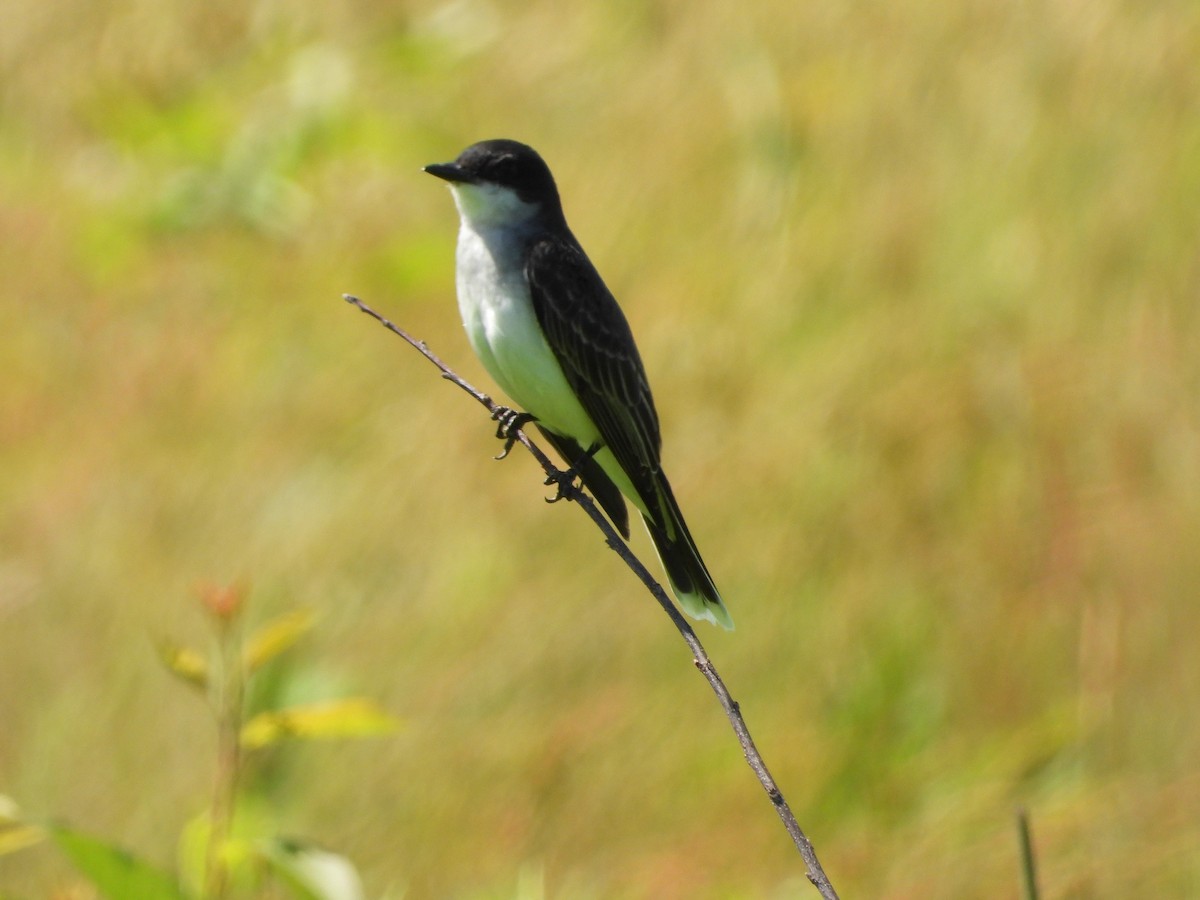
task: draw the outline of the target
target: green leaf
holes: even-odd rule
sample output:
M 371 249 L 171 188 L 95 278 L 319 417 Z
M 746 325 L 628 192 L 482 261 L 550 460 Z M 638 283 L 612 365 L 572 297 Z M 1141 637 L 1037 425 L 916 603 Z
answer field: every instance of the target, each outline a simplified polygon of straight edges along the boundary
M 297 706 L 282 710 L 264 712 L 253 717 L 243 728 L 241 735 L 242 745 L 249 749 L 261 748 L 287 738 L 313 739 L 367 737 L 391 733 L 400 726 L 401 721 L 366 698 L 345 698 L 336 700 Z
M 203 690 L 207 688 L 209 677 L 207 663 L 202 655 L 195 650 L 168 640 L 161 640 L 158 645 L 158 653 L 161 660 L 170 672 L 186 683 Z
M 185 896 L 170 875 L 133 856 L 127 852 L 98 839 L 67 828 L 54 826 L 47 829 L 50 836 L 70 859 L 75 866 L 97 889 L 101 894 L 114 900 L 185 900 Z
M 352 863 L 344 857 L 301 842 L 276 839 L 264 848 L 263 857 L 279 877 L 291 887 L 297 897 L 307 900 L 362 900 L 364 895 L 360 877 Z
M 310 610 L 300 609 L 283 615 L 269 622 L 256 631 L 249 640 L 243 654 L 243 662 L 248 674 L 254 672 L 266 663 L 294 645 L 313 626 L 314 616 Z

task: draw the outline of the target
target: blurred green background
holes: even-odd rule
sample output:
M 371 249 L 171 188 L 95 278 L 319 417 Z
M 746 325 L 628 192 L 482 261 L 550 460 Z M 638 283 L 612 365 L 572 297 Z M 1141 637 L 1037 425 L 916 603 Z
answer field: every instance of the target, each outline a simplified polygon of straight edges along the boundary
M 13 2 L 0 38 L 0 788 L 33 816 L 59 816 L 171 865 L 178 828 L 206 802 L 212 768 L 210 723 L 154 660 L 157 637 L 204 641 L 195 583 L 247 581 L 259 618 L 304 605 L 322 618 L 294 664 L 293 683 L 374 696 L 409 723 L 398 737 L 297 748 L 273 795 L 286 826 L 354 859 L 372 896 L 507 897 L 532 878 L 549 897 L 772 898 L 814 896 L 795 853 L 674 630 L 577 509 L 544 506 L 539 472 L 523 452 L 497 464 L 491 423 L 416 354 L 339 298 L 353 291 L 425 340 L 465 376 L 490 390 L 462 335 L 453 298 L 454 209 L 446 188 L 419 171 L 483 137 L 515 137 L 537 146 L 557 174 L 571 224 L 628 313 L 657 394 L 669 474 L 739 630 L 700 629 L 782 787 L 843 897 L 1016 897 L 1016 806 L 1029 807 L 1047 897 L 1200 896 L 1200 604 L 1200 10 L 1193 2 L 719 2 L 167 3 Z M 0 884 L 19 897 L 43 897 L 73 880 L 63 858 L 46 846 L 0 860 Z

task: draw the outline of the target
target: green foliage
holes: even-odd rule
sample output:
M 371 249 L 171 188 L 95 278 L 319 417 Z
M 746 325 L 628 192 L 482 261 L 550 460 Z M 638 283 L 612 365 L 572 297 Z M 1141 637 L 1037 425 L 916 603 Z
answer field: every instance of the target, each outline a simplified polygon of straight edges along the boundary
M 345 857 L 277 835 L 277 815 L 254 788 L 250 755 L 286 738 L 305 740 L 378 736 L 395 731 L 398 721 L 371 701 L 354 697 L 264 711 L 246 720 L 245 682 L 290 648 L 313 626 L 313 615 L 304 609 L 286 613 L 257 628 L 243 644 L 239 631 L 246 606 L 245 589 L 206 587 L 200 593 L 201 604 L 217 628 L 219 649 L 216 659 L 208 662 L 200 652 L 170 641 L 159 641 L 160 658 L 168 670 L 189 687 L 206 689 L 218 730 L 216 778 L 211 807 L 184 826 L 179 843 L 180 876 L 172 875 L 107 840 L 59 825 L 39 826 L 25 822 L 9 800 L 0 817 L 0 856 L 23 850 L 48 837 L 68 857 L 77 871 L 100 895 L 115 900 L 219 900 L 240 896 L 262 896 L 273 881 L 285 886 L 298 900 L 361 900 L 363 892 L 357 871 Z
M 247 722 L 241 732 L 241 745 L 248 749 L 258 749 L 288 738 L 339 738 L 376 736 L 390 733 L 397 728 L 396 720 L 374 704 L 362 698 L 351 698 L 290 708 L 285 710 L 260 713 Z
M 169 671 L 185 683 L 205 691 L 209 686 L 209 672 L 208 665 L 202 654 L 190 648 L 176 644 L 168 640 L 161 640 L 158 646 L 160 658 Z
M 264 665 L 291 647 L 313 627 L 313 613 L 309 610 L 298 610 L 273 620 L 260 628 L 249 640 L 243 652 L 242 666 L 248 675 L 252 675 Z
M 185 900 L 187 895 L 181 892 L 172 876 L 103 840 L 67 828 L 53 827 L 47 829 L 51 838 L 71 861 L 74 866 L 101 895 L 112 900 Z

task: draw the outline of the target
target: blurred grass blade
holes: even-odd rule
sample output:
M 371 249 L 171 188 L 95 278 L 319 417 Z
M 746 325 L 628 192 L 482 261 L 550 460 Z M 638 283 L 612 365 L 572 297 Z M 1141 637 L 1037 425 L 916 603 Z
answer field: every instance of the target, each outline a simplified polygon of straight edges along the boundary
M 40 842 L 45 839 L 46 835 L 44 829 L 31 825 L 19 823 L 0 823 L 0 856 L 11 854 Z
M 184 682 L 200 689 L 207 689 L 209 678 L 207 662 L 201 654 L 190 648 L 165 639 L 158 643 L 158 653 L 161 660 L 170 672 Z
M 297 640 L 310 630 L 313 624 L 314 616 L 310 610 L 300 609 L 283 615 L 269 622 L 256 631 L 249 640 L 244 651 L 243 662 L 248 675 L 295 644 Z
M 241 738 L 243 746 L 250 749 L 260 748 L 288 738 L 345 738 L 377 736 L 395 731 L 401 725 L 397 718 L 365 698 L 346 698 L 338 700 L 299 706 L 283 710 L 260 713 L 247 722 L 242 731 Z
M 344 857 L 313 846 L 286 840 L 275 840 L 265 849 L 264 858 L 279 877 L 289 885 L 295 896 L 309 900 L 361 900 L 364 896 L 360 877 L 352 863 Z
M 1029 820 L 1028 811 L 1022 807 L 1017 810 L 1017 820 L 1021 867 L 1022 884 L 1024 900 L 1039 900 L 1039 891 L 1037 882 L 1036 861 L 1033 842 Z
M 0 795 L 0 856 L 11 854 L 44 840 L 46 836 L 45 829 L 29 824 L 22 820 L 19 808 L 11 798 L 5 795 Z
M 200 896 L 203 890 L 208 847 L 211 836 L 211 819 L 207 810 L 191 818 L 181 830 L 177 844 L 177 866 L 181 885 L 196 896 Z
M 185 896 L 170 875 L 133 856 L 127 852 L 96 838 L 63 827 L 50 827 L 48 833 L 82 874 L 90 881 L 103 896 L 117 900 L 184 900 Z

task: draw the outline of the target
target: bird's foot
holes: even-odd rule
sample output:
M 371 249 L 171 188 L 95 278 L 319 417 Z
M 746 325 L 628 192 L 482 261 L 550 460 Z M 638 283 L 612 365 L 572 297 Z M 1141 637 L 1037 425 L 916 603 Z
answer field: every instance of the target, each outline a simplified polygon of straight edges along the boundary
M 557 488 L 554 496 L 545 498 L 547 503 L 555 503 L 565 499 L 570 501 L 576 493 L 582 489 L 582 484 L 576 486 L 576 481 L 579 475 L 574 466 L 564 470 L 555 470 L 553 474 L 548 475 L 544 482 L 546 486 L 553 485 Z
M 536 420 L 536 417 L 529 413 L 502 406 L 497 406 L 492 413 L 492 418 L 498 422 L 495 438 L 505 440 L 504 448 L 501 453 L 494 458 L 498 460 L 504 459 L 509 453 L 517 440 L 517 433 L 524 425 Z
M 571 499 L 575 492 L 583 488 L 582 477 L 580 473 L 584 465 L 594 458 L 601 446 L 600 442 L 595 442 L 567 469 L 548 476 L 544 483 L 548 485 L 555 484 L 557 488 L 555 496 L 551 498 L 546 498 L 546 502 L 554 503 L 564 499 Z M 575 481 L 578 477 L 581 481 L 580 485 L 576 488 Z

